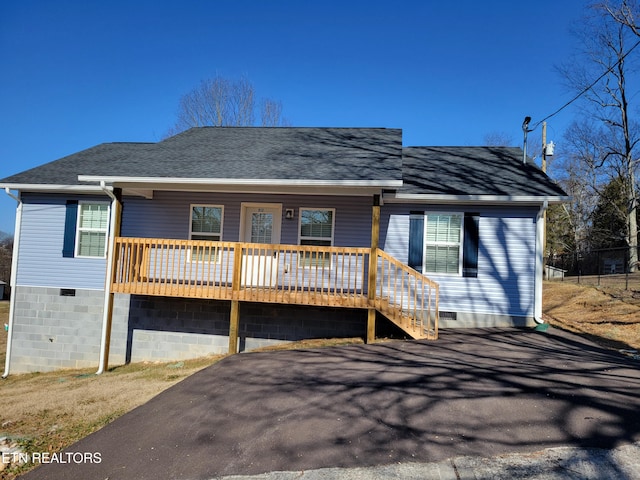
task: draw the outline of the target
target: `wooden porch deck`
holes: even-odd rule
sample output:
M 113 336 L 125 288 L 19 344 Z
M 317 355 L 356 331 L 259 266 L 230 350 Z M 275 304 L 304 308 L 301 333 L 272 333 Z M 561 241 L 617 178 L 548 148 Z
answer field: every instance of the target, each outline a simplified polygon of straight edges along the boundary
M 253 244 L 246 243 L 115 237 L 111 292 L 115 293 L 240 301 L 366 309 L 379 311 L 414 338 L 436 339 L 437 335 L 439 285 L 380 250 L 367 248 Z

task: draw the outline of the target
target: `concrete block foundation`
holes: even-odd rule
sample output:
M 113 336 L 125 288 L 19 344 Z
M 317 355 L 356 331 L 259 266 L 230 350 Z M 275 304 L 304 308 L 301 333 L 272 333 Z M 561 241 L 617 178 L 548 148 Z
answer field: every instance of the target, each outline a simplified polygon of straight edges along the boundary
M 172 361 L 228 352 L 230 313 L 230 302 L 204 299 L 189 299 L 115 294 L 114 303 L 109 365 L 143 361 Z M 19 286 L 14 291 L 16 298 L 10 373 L 56 370 L 62 368 L 97 368 L 99 359 L 104 291 L 95 290 L 67 289 Z M 246 351 L 265 346 L 311 338 L 366 336 L 367 314 L 365 310 L 250 303 L 240 303 L 239 351 Z

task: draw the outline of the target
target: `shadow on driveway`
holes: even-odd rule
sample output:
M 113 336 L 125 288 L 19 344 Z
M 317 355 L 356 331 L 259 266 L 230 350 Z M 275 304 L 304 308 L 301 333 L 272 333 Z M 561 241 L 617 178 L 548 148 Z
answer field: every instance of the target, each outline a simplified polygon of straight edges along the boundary
M 431 462 L 464 455 L 492 456 L 504 453 L 536 451 L 547 447 L 564 446 L 609 448 L 640 440 L 640 363 L 599 347 L 575 335 L 553 329 L 541 333 L 529 329 L 443 330 L 438 341 L 409 341 L 308 350 L 240 354 L 229 357 L 192 376 L 69 448 L 68 452 L 101 452 L 102 463 L 52 464 L 42 466 L 25 475 L 24 479 L 146 479 L 169 478 L 206 479 L 223 475 L 306 470 L 327 467 L 356 467 L 408 462 Z

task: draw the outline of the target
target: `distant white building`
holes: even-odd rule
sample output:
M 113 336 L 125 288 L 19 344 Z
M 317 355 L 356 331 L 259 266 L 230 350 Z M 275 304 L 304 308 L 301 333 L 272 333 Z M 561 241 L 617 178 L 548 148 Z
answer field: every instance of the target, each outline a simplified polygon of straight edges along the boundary
M 546 265 L 545 268 L 545 275 L 546 279 L 550 280 L 559 279 L 563 279 L 567 271 L 567 270 L 560 269 L 552 266 Z

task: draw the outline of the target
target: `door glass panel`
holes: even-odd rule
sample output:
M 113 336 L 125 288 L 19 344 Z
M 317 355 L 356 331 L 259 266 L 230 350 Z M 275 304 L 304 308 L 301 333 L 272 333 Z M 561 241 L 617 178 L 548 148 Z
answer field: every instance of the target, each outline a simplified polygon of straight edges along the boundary
M 273 221 L 273 214 L 266 212 L 260 212 L 258 213 L 252 213 L 251 230 L 251 243 L 272 243 Z

